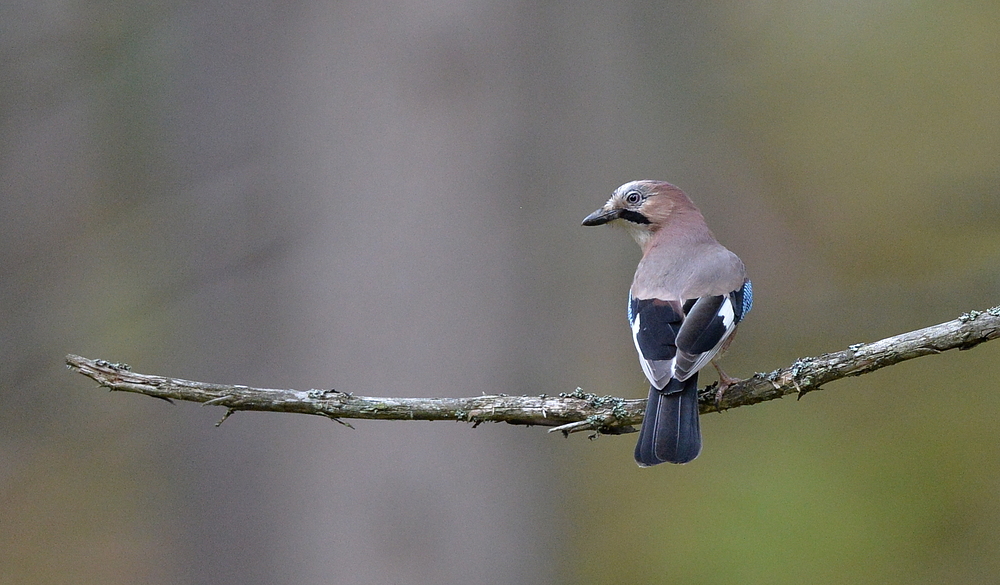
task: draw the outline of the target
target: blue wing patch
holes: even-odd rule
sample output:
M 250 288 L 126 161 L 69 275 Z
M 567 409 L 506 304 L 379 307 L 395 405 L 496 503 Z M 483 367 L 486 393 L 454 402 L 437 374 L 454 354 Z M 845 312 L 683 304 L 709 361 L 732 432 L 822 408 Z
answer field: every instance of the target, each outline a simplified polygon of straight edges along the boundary
M 735 321 L 739 323 L 752 308 L 753 302 L 752 282 L 748 278 L 745 282 L 742 288 L 732 293 L 733 304 L 736 309 Z

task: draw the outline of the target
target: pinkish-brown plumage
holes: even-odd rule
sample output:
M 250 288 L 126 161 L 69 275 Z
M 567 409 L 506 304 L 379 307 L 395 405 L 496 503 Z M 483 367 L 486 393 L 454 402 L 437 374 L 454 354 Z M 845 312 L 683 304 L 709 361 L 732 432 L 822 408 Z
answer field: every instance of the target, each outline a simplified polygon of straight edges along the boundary
M 751 308 L 752 290 L 742 261 L 714 238 L 701 213 L 682 190 L 666 182 L 644 180 L 629 182 L 616 189 L 606 204 L 583 220 L 583 225 L 622 224 L 642 248 L 643 256 L 638 265 L 630 292 L 629 319 L 641 365 L 651 385 L 647 408 L 635 454 L 637 462 L 643 467 L 667 461 L 683 464 L 697 457 L 701 448 L 697 398 L 697 373 L 728 344 L 739 322 Z

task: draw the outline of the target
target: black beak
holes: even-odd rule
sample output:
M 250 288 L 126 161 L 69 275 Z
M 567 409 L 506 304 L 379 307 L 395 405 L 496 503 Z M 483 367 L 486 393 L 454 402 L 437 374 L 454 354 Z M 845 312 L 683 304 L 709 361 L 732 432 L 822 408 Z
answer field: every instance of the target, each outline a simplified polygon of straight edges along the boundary
M 611 209 L 601 208 L 588 215 L 582 222 L 582 226 L 596 226 L 605 224 L 621 217 L 621 209 Z

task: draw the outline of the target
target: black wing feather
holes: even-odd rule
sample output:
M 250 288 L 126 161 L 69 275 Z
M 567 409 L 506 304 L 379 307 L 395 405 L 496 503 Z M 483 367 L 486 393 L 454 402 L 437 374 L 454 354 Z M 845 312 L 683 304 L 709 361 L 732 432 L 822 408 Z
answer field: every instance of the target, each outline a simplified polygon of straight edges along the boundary
M 676 338 L 676 345 L 680 350 L 690 354 L 700 354 L 711 350 L 717 346 L 727 332 L 723 317 L 720 313 L 720 308 L 727 298 L 723 295 L 702 297 L 693 305 L 687 314 L 681 330 Z
M 656 299 L 632 299 L 630 309 L 630 319 L 633 324 L 637 318 L 640 324 L 640 328 L 635 335 L 637 345 L 644 359 L 652 361 L 657 360 L 669 360 L 674 358 L 677 348 L 676 339 L 685 318 L 683 314 L 677 311 L 670 303 Z

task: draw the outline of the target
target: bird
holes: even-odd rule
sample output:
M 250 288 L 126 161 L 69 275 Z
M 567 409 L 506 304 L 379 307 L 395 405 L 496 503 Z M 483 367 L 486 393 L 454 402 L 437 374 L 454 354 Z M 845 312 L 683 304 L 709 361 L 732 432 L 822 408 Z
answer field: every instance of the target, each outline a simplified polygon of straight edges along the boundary
M 629 292 L 628 319 L 641 367 L 650 385 L 649 395 L 635 450 L 635 460 L 641 468 L 667 462 L 682 464 L 694 460 L 701 452 L 702 443 L 699 421 L 698 372 L 710 362 L 716 367 L 720 380 L 717 401 L 734 379 L 726 375 L 714 361 L 733 339 L 737 326 L 752 308 L 753 292 L 744 264 L 738 256 L 719 243 L 709 229 L 701 212 L 681 189 L 665 181 L 639 180 L 626 183 L 616 189 L 606 203 L 583 220 L 582 226 L 623 225 L 643 251 Z

